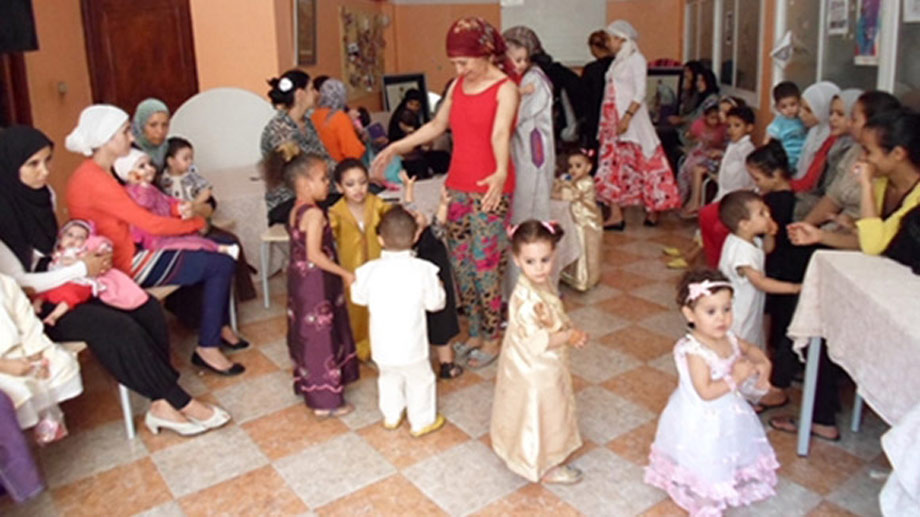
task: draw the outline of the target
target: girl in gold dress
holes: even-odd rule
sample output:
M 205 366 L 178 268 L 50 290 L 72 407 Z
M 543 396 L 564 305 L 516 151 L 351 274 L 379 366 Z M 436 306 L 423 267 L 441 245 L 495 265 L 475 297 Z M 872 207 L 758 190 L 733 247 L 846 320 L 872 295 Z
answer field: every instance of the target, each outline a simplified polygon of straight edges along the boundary
M 571 484 L 581 480 L 581 471 L 563 463 L 582 443 L 577 424 L 574 393 L 568 366 L 568 346 L 583 347 L 587 341 L 587 334 L 573 327 L 551 280 L 556 245 L 562 236 L 562 230 L 553 223 L 529 220 L 510 230 L 513 259 L 522 272 L 509 302 L 509 322 L 502 346 L 498 369 L 491 424 L 491 441 L 493 449 L 512 471 L 534 482 Z
M 600 280 L 603 225 L 603 217 L 597 204 L 594 180 L 590 174 L 593 167 L 592 158 L 595 152 L 581 149 L 568 155 L 566 161 L 567 173 L 555 180 L 551 198 L 570 202 L 570 210 L 576 229 L 576 237 L 582 252 L 577 261 L 566 267 L 561 274 L 561 279 L 570 286 L 580 291 L 587 291 L 594 287 Z

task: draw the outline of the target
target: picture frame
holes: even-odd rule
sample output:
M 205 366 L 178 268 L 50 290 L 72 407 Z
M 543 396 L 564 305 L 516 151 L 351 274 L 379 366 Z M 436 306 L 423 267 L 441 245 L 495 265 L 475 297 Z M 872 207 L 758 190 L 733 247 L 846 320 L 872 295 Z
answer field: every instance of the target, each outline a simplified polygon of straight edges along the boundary
M 317 61 L 317 23 L 316 6 L 317 0 L 295 0 L 294 5 L 294 21 L 295 65 L 300 66 L 316 65 Z
M 665 123 L 669 115 L 676 115 L 680 104 L 682 92 L 683 72 L 682 67 L 654 67 L 647 69 L 646 103 L 653 124 L 659 125 Z
M 411 74 L 384 75 L 382 81 L 382 86 L 383 104 L 385 111 L 392 112 L 399 104 L 404 96 L 405 92 L 411 89 L 417 89 L 422 92 L 423 96 L 422 105 L 422 123 L 428 122 L 431 118 L 431 111 L 428 99 L 428 91 L 425 73 L 413 73 Z

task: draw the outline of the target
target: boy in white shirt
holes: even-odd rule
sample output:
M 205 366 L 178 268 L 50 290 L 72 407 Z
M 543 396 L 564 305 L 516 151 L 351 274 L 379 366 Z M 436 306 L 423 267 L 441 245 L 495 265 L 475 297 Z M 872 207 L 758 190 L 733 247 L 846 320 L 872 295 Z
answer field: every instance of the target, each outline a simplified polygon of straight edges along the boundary
M 723 243 L 718 269 L 731 281 L 734 293 L 732 304 L 733 318 L 731 330 L 739 337 L 763 349 L 765 345 L 763 317 L 766 293 L 781 294 L 799 294 L 802 285 L 769 278 L 764 274 L 765 252 L 769 253 L 774 247 L 774 236 L 778 228 L 770 216 L 769 209 L 758 194 L 748 190 L 739 190 L 727 194 L 721 201 L 719 207 L 719 219 L 732 232 Z
M 368 306 L 370 314 L 370 337 L 372 358 L 379 368 L 378 382 L 379 406 L 384 418 L 383 427 L 393 430 L 401 424 L 404 410 L 408 415 L 411 434 L 417 437 L 433 432 L 444 426 L 445 418 L 437 413 L 435 377 L 429 359 L 429 345 L 427 337 L 426 311 L 437 311 L 445 306 L 445 292 L 438 277 L 438 268 L 431 263 L 414 257 L 411 248 L 419 233 L 418 225 L 414 216 L 401 207 L 394 207 L 383 215 L 377 229 L 378 237 L 383 248 L 381 258 L 367 262 L 355 271 L 356 280 L 351 287 L 351 298 L 355 304 Z

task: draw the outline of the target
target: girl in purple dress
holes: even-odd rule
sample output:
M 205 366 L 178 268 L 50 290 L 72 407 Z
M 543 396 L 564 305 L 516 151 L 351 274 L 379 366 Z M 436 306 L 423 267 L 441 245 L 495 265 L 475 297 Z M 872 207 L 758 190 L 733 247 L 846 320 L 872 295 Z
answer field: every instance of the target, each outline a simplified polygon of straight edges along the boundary
M 354 282 L 354 275 L 338 265 L 331 228 L 323 210 L 317 206 L 328 194 L 329 182 L 325 161 L 318 156 L 300 153 L 298 146 L 283 144 L 266 158 L 265 173 L 267 186 L 274 189 L 282 182 L 297 195 L 288 223 L 291 250 L 288 272 L 288 348 L 294 364 L 294 391 L 304 396 L 306 403 L 317 416 L 342 416 L 355 409 L 344 400 L 344 386 L 358 379 L 358 361 L 345 303 L 344 288 Z

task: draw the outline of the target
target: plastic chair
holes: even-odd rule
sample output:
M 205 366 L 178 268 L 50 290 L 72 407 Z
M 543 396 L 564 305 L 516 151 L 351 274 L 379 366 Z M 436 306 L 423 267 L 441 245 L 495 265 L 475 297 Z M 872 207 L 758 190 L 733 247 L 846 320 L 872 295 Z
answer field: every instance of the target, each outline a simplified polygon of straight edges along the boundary
M 274 245 L 289 243 L 289 235 L 284 225 L 279 223 L 271 226 L 261 235 L 260 256 L 260 275 L 262 286 L 264 306 L 267 310 L 270 306 L 270 298 L 268 277 L 271 260 L 271 252 Z

